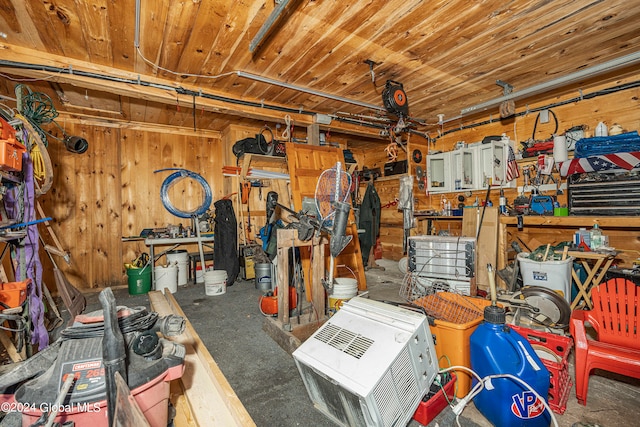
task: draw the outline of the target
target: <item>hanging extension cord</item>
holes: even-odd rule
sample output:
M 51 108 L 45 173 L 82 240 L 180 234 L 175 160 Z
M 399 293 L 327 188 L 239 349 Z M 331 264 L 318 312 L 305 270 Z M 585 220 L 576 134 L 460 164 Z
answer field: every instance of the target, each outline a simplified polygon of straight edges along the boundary
M 451 407 L 453 412 L 456 416 L 456 422 L 460 427 L 459 416 L 471 400 L 485 388 L 485 383 L 489 384 L 488 390 L 492 390 L 491 381 L 493 379 L 503 378 L 510 379 L 522 385 L 528 390 L 532 392 L 537 398 L 541 400 L 544 406 L 545 410 L 549 412 L 552 421 L 554 426 L 559 427 L 555 416 L 548 404 L 546 399 L 539 395 L 529 384 L 517 377 L 511 374 L 498 374 L 488 375 L 482 378 L 473 370 L 464 366 L 453 366 L 441 370 L 441 372 L 460 370 L 467 372 L 474 376 L 479 381 L 468 394 Z

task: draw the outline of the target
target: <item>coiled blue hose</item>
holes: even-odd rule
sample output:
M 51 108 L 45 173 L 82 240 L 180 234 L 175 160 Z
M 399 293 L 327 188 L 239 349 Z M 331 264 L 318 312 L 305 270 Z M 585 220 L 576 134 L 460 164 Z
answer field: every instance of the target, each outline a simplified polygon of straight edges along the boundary
M 165 208 L 172 214 L 181 218 L 190 218 L 194 216 L 199 216 L 207 212 L 212 202 L 212 192 L 210 187 L 206 180 L 202 176 L 195 172 L 179 168 L 170 168 L 153 171 L 155 173 L 171 170 L 177 171 L 167 177 L 162 184 L 160 192 L 161 200 Z M 168 196 L 168 192 L 172 185 L 174 185 L 176 180 L 180 180 L 186 178 L 190 178 L 195 180 L 200 183 L 205 194 L 204 200 L 201 206 L 192 211 L 182 211 L 175 208 L 170 201 Z

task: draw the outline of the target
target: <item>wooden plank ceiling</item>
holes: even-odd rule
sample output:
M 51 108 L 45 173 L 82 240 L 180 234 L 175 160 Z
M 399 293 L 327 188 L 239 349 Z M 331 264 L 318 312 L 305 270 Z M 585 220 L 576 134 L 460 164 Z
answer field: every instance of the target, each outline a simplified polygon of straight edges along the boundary
M 396 119 L 384 114 L 381 93 L 387 79 L 403 83 L 409 102 L 410 116 L 420 120 L 417 130 L 432 131 L 441 113 L 449 126 L 458 126 L 470 117 L 447 121 L 460 115 L 462 109 L 503 95 L 503 89 L 495 83 L 499 79 L 513 85 L 514 92 L 637 52 L 640 41 L 640 2 L 619 0 L 578 0 L 557 2 L 544 0 L 367 0 L 280 0 L 285 7 L 264 39 L 252 53 L 250 45 L 278 5 L 272 0 L 140 0 L 139 46 L 136 50 L 136 0 L 0 0 L 0 69 L 5 76 L 0 93 L 12 96 L 16 78 L 45 79 L 25 82 L 34 90 L 49 94 L 59 110 L 71 114 L 218 130 L 233 122 L 252 120 L 256 123 L 281 122 L 287 113 L 299 124 L 313 123 L 312 112 L 333 115 L 332 128 L 355 134 L 361 132 L 378 135 L 381 127 L 392 126 Z M 310 93 L 237 75 L 240 71 L 320 93 Z M 537 96 L 538 100 L 589 85 L 587 81 Z M 614 80 L 637 69 L 636 65 L 605 77 Z M 518 108 L 537 100 L 534 96 L 519 101 Z

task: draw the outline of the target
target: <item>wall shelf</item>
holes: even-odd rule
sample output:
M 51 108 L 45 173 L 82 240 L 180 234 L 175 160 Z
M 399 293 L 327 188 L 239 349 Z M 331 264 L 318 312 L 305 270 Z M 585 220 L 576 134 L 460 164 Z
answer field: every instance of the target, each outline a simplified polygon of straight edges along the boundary
M 253 178 L 246 175 L 249 173 L 250 168 L 258 169 L 269 168 L 268 172 L 272 172 L 287 173 L 287 161 L 286 157 L 271 156 L 247 153 L 240 158 L 238 162 L 241 166 L 241 178 Z M 279 179 L 275 177 L 263 178 L 266 179 Z M 252 177 L 255 179 L 263 179 L 259 177 Z
M 530 215 L 528 216 L 523 216 L 524 226 L 541 226 L 570 228 L 577 227 L 591 227 L 596 223 L 602 228 L 640 228 L 640 216 L 613 216 L 607 217 L 597 216 L 536 216 Z M 513 216 L 500 216 L 500 223 L 507 225 L 517 225 L 517 217 Z

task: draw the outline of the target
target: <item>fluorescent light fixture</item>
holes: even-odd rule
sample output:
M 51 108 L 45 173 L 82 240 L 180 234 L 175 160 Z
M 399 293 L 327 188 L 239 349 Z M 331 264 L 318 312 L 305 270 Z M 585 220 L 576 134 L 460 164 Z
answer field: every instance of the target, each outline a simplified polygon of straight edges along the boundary
M 595 77 L 603 74 L 634 65 L 640 62 L 640 52 L 636 52 L 598 65 L 575 72 L 534 86 L 475 105 L 461 110 L 461 116 L 474 112 L 482 111 L 499 106 L 503 102 L 510 100 L 516 100 L 543 93 L 578 82 L 587 78 Z

